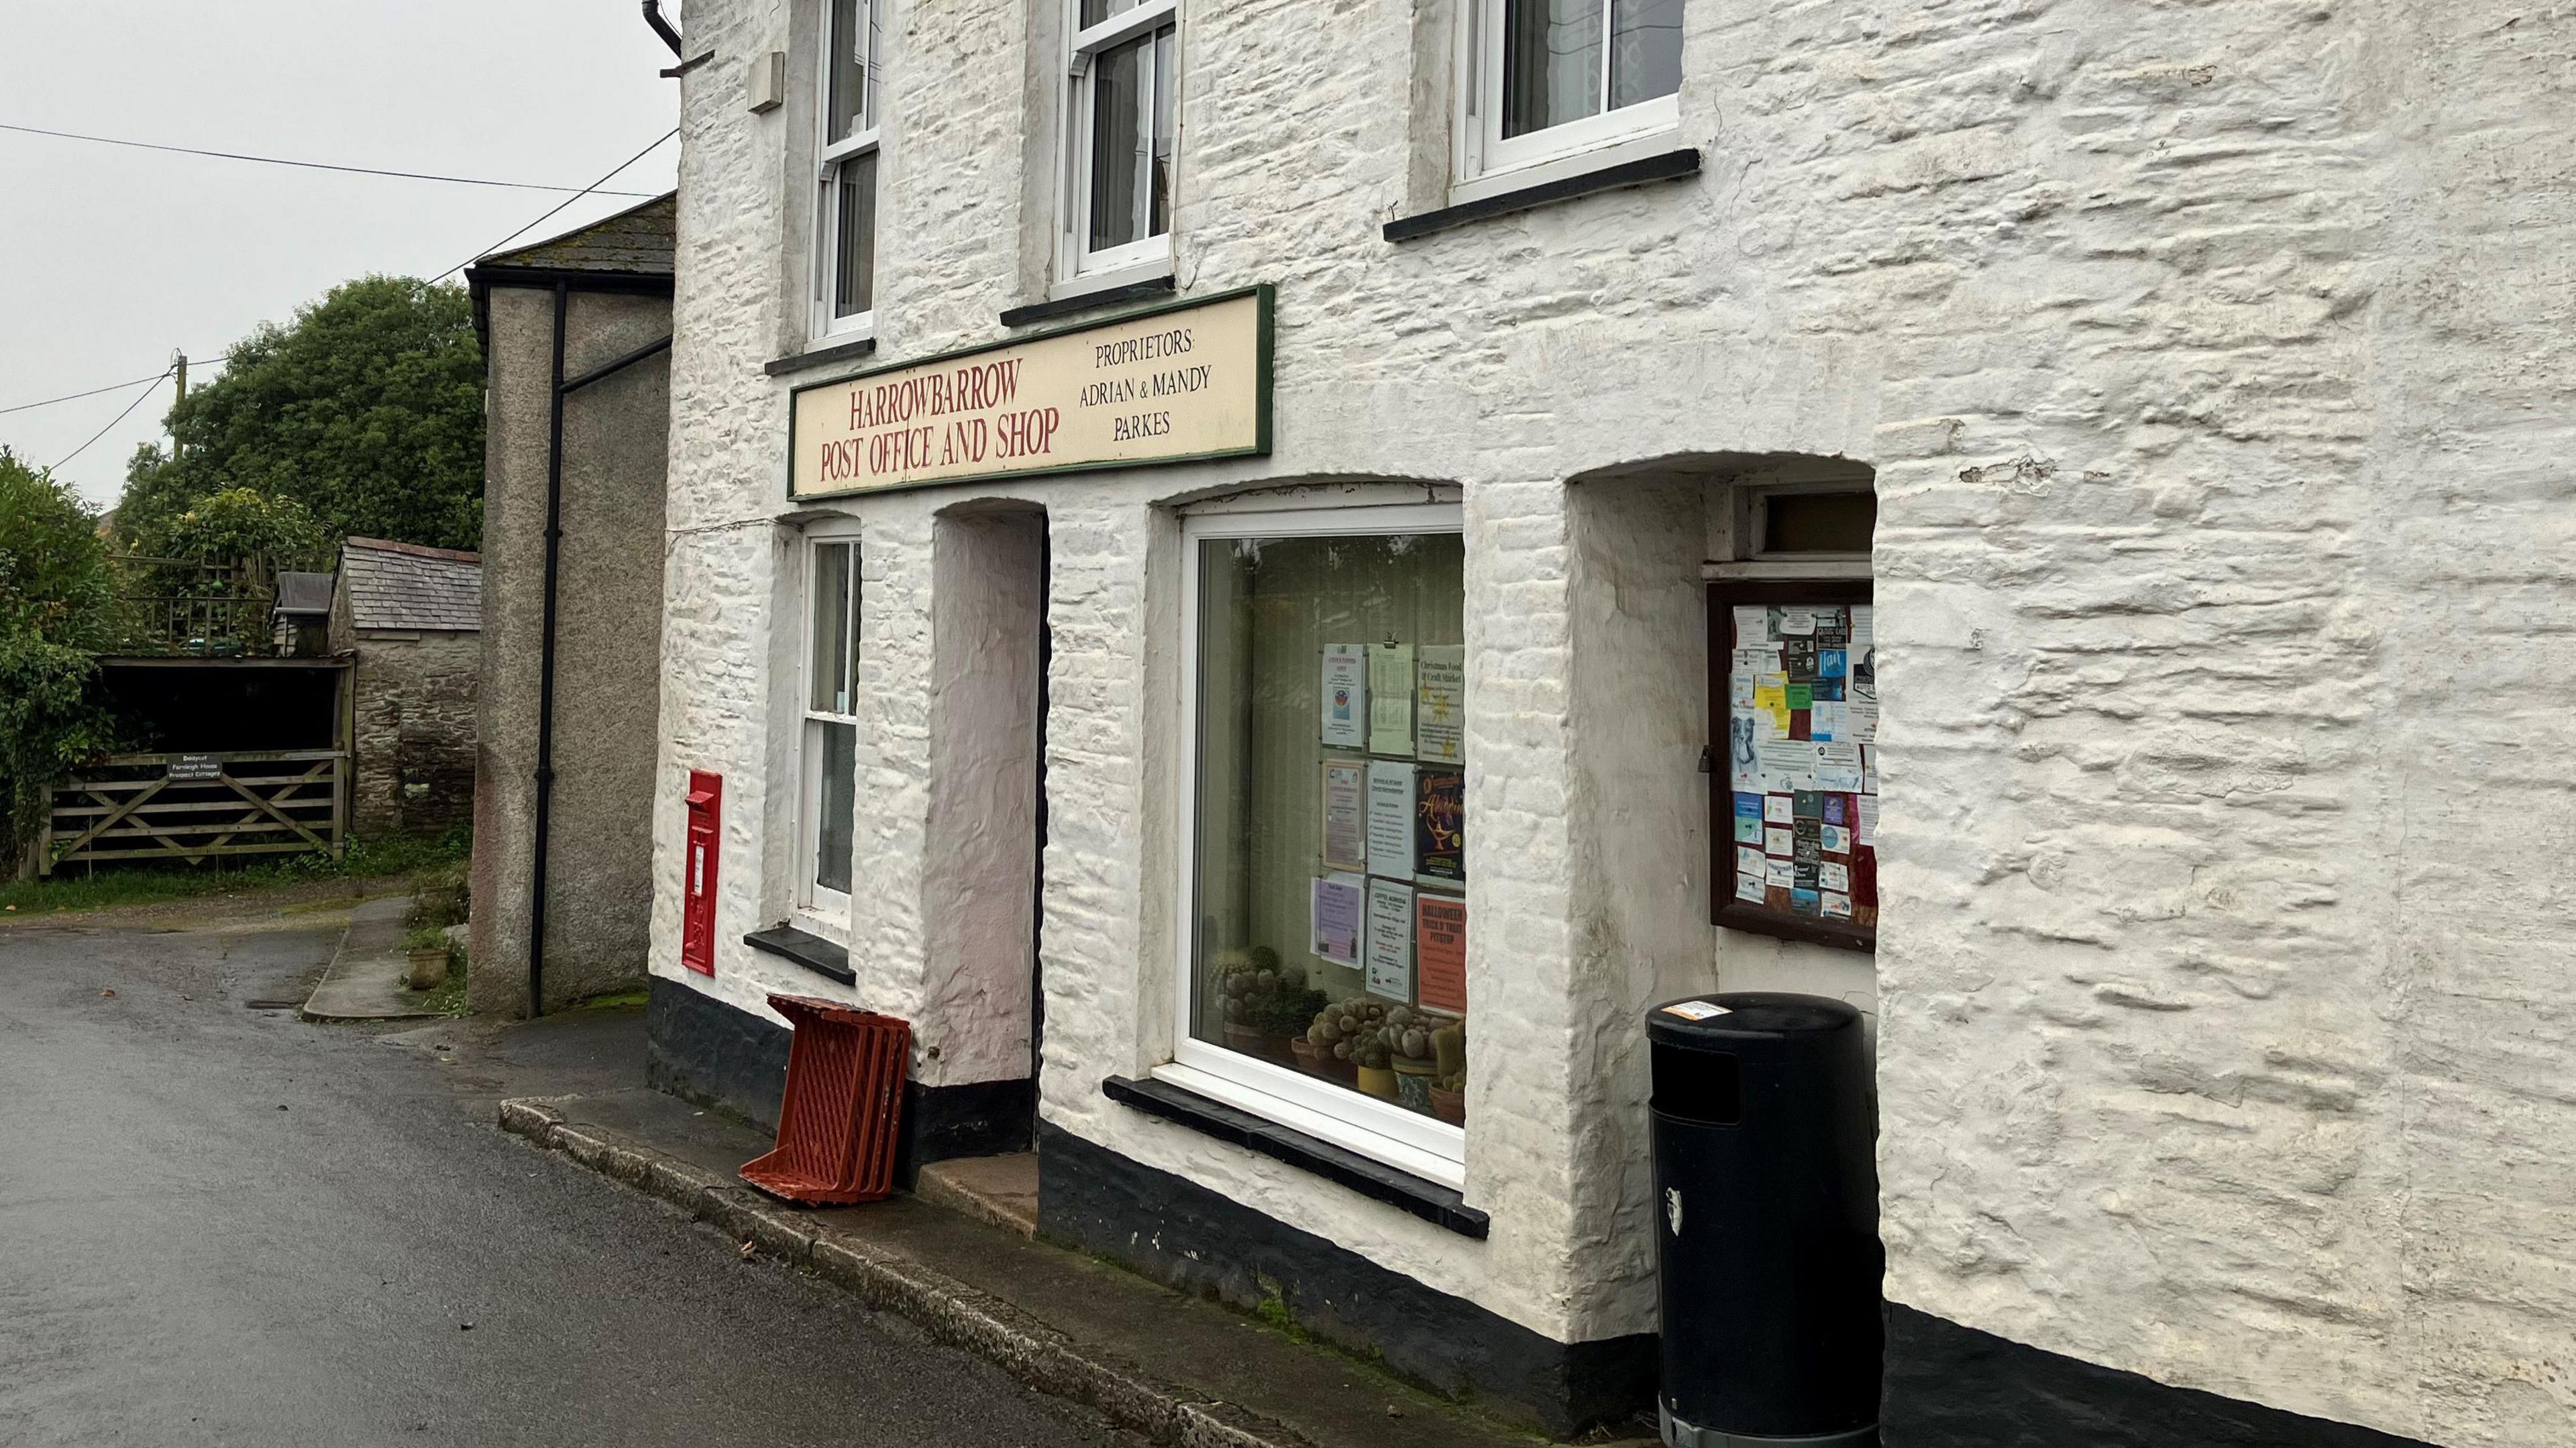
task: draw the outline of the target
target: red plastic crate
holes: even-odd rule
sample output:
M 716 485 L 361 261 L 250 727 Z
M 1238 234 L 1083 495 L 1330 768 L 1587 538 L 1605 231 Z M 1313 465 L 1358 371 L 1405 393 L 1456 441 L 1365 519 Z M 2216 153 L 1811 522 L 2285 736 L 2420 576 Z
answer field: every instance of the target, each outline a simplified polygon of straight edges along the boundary
M 843 1205 L 880 1200 L 892 1194 L 904 1083 L 908 1072 L 910 1027 L 907 1021 L 815 998 L 773 994 L 768 1003 L 794 1025 L 785 1094 L 775 1150 L 741 1167 L 740 1177 L 764 1193 L 802 1205 Z

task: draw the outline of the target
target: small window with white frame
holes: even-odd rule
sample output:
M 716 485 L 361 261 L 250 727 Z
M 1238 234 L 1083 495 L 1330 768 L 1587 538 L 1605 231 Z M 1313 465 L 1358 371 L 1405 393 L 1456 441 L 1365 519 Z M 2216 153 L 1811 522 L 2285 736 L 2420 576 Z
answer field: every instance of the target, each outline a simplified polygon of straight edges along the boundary
M 855 816 L 856 704 L 860 588 L 858 539 L 844 532 L 808 536 L 804 572 L 804 670 L 799 746 L 801 776 L 797 815 L 798 907 L 837 932 L 846 931 L 852 878 Z
M 885 0 L 823 0 L 822 62 L 817 86 L 819 183 L 815 223 L 815 271 L 811 331 L 815 338 L 866 335 L 873 324 L 873 291 L 882 68 L 879 13 Z
M 1178 117 L 1177 0 L 1062 0 L 1068 6 L 1069 70 L 1062 275 L 1066 281 L 1157 273 L 1169 269 L 1174 155 Z
M 1462 183 L 1499 173 L 1511 173 L 1654 137 L 1678 127 L 1684 0 L 1465 0 L 1471 23 L 1464 28 L 1466 118 L 1459 161 Z

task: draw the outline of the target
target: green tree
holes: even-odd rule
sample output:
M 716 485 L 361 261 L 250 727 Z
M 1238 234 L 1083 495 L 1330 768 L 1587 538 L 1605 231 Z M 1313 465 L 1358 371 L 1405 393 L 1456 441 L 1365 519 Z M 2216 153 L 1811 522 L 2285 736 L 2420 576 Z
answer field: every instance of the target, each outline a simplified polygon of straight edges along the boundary
M 147 445 L 134 456 L 113 526 L 132 551 L 166 555 L 179 519 L 211 495 L 236 489 L 300 504 L 329 536 L 371 536 L 445 547 L 479 546 L 483 468 L 483 366 L 466 291 L 405 278 L 369 277 L 343 284 L 281 326 L 265 324 L 231 350 L 223 375 L 174 406 L 167 422 L 179 454 Z
M 108 720 L 85 692 L 95 670 L 93 651 L 106 645 L 113 625 L 105 548 L 97 532 L 97 517 L 66 484 L 28 466 L 0 446 L 0 811 L 0 861 L 13 860 L 41 818 L 47 782 L 110 745 Z
M 154 523 L 148 557 L 111 559 L 127 603 L 127 634 L 120 647 L 152 653 L 172 646 L 263 653 L 270 647 L 270 612 L 278 570 L 328 567 L 326 535 L 308 510 L 294 499 L 266 496 L 247 487 L 231 487 L 195 500 L 184 512 Z
M 154 553 L 158 556 L 212 563 L 246 564 L 252 572 L 266 576 L 281 568 L 305 568 L 321 560 L 325 550 L 324 532 L 305 505 L 292 498 L 268 496 L 247 487 L 229 487 L 196 500 L 187 511 L 170 520 Z

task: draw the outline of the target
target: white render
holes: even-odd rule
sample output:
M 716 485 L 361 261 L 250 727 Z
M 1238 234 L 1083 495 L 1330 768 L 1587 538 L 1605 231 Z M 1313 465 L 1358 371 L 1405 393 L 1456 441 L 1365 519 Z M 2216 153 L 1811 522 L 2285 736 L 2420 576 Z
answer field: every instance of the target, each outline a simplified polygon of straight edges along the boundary
M 2027 0 L 1691 5 L 1680 126 L 1705 171 L 1389 245 L 1379 226 L 1447 200 L 1451 0 L 1256 6 L 1185 0 L 1176 272 L 1184 294 L 1278 285 L 1273 457 L 883 495 L 794 512 L 785 501 L 788 385 L 760 365 L 804 346 L 813 9 L 767 0 L 691 0 L 684 124 L 653 970 L 744 1008 L 829 984 L 738 943 L 789 913 L 797 524 L 838 513 L 863 524 L 856 1000 L 918 1021 L 930 1085 L 1012 1074 L 1003 995 L 960 988 L 940 934 L 943 788 L 936 586 L 942 514 L 1006 498 L 1045 508 L 1052 551 L 1044 1116 L 1568 1342 L 1652 1327 L 1641 1007 L 1694 989 L 1779 987 L 1854 998 L 1877 1014 L 1890 1297 L 2002 1336 L 2180 1384 L 2444 1443 L 2537 1447 L 2576 1439 L 2576 919 L 2571 557 L 2576 559 L 2575 13 L 2477 0 L 2145 6 Z M 1278 483 L 1339 503 L 1457 490 L 1467 518 L 1472 1053 L 1466 1198 L 1494 1218 L 1481 1244 L 1104 1100 L 1098 1082 L 1168 1057 L 1178 756 L 1176 504 Z M 1875 466 L 1885 801 L 1878 964 L 1708 929 L 1697 572 L 1712 492 L 1766 453 Z M 997 312 L 1047 295 L 1060 43 L 1048 3 L 893 0 L 881 188 L 876 361 L 998 340 Z M 727 778 L 716 977 L 677 967 L 682 782 L 691 767 Z M 795 55 L 786 107 L 750 114 L 738 63 L 776 48 Z

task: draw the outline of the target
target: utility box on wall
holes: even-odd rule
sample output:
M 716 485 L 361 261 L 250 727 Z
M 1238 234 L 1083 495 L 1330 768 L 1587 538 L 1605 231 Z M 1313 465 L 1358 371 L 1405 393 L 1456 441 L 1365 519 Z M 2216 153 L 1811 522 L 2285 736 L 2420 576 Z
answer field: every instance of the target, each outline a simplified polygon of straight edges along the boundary
M 681 962 L 685 968 L 704 974 L 713 975 L 715 898 L 719 852 L 722 776 L 694 769 L 690 775 L 687 808 Z

